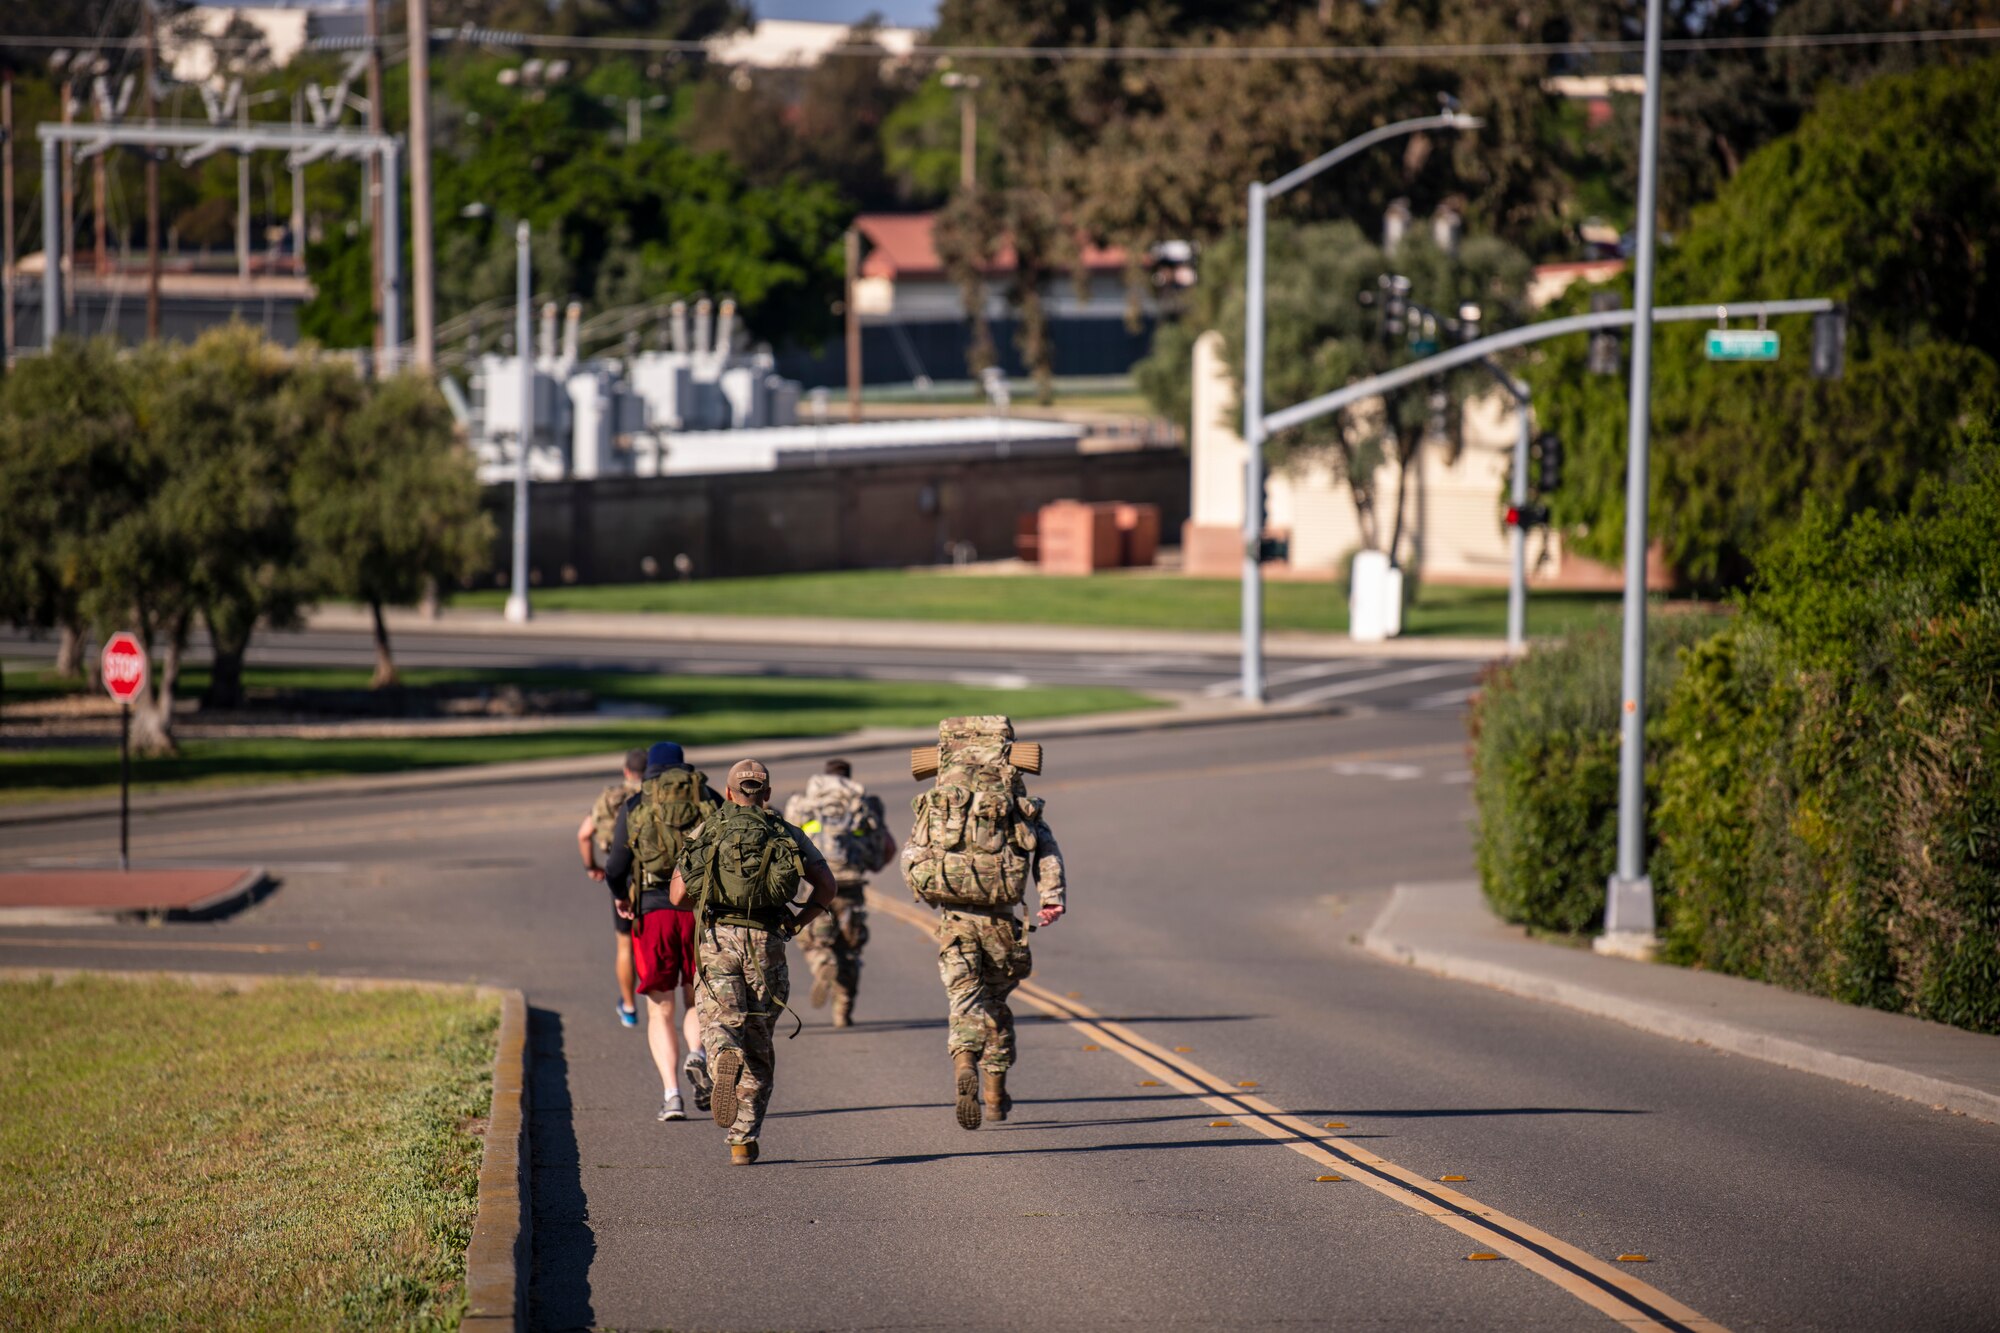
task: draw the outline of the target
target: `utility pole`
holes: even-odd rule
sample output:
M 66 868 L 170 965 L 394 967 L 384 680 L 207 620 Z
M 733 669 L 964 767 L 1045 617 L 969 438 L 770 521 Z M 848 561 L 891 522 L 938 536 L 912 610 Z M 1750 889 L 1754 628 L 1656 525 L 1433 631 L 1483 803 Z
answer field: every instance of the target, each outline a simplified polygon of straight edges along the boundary
M 304 254 L 306 217 L 304 190 L 305 186 L 304 168 L 298 154 L 290 154 L 291 170 L 291 227 L 294 265 L 302 276 L 305 272 Z M 293 94 L 292 126 L 295 133 L 302 127 L 302 91 Z M 371 275 L 371 293 L 373 290 L 373 275 Z
M 414 359 L 417 369 L 428 374 L 433 368 L 435 349 L 434 275 L 430 127 L 430 104 L 427 0 L 409 0 L 408 18 L 410 127 L 409 131 Z
M 1644 91 L 1634 294 L 1634 319 L 1628 401 L 1628 467 L 1625 524 L 1625 584 L 1623 608 L 1620 757 L 1616 868 L 1607 886 L 1605 934 L 1593 943 L 1600 951 L 1649 958 L 1657 946 L 1654 896 L 1644 861 L 1644 817 L 1646 602 L 1649 485 L 1650 371 L 1654 294 L 1656 189 L 1660 106 L 1662 0 L 1647 0 L 1644 55 Z
M 93 258 L 93 271 L 98 278 L 107 277 L 110 271 L 108 248 L 107 189 L 107 160 L 105 154 L 97 154 L 92 158 Z M 69 189 L 69 182 L 66 174 L 65 189 Z M 74 151 L 66 144 L 65 152 Z M 66 199 L 66 209 L 71 206 Z M 65 225 L 74 225 L 72 220 Z
M 850 226 L 845 236 L 845 265 L 846 275 L 844 308 L 846 365 L 849 421 L 857 423 L 862 420 L 861 403 L 862 368 L 861 327 L 856 301 L 860 261 L 860 239 L 858 229 Z
M 383 264 L 382 163 L 372 157 L 364 163 L 366 224 L 370 233 L 370 301 L 376 329 L 376 350 L 378 365 L 385 349 L 381 345 L 381 295 Z M 366 126 L 371 135 L 383 132 L 382 98 L 382 68 L 379 7 L 383 0 L 364 0 L 364 31 L 367 48 L 365 77 L 367 103 Z
M 14 289 L 16 244 L 14 217 L 15 194 L 13 126 L 13 72 L 0 70 L 0 155 L 0 205 L 0 254 L 0 286 L 4 286 L 4 314 L 0 314 L 0 371 L 4 371 L 16 350 L 15 303 Z
M 250 156 L 247 151 L 238 153 L 238 200 L 236 234 L 239 281 L 247 285 L 250 279 Z M 239 125 L 246 130 L 250 126 L 249 97 L 245 88 L 239 83 L 237 92 Z
M 148 341 L 159 339 L 161 326 L 160 291 L 161 273 L 160 234 L 159 159 L 157 149 L 148 148 L 145 162 L 148 255 L 146 328 Z M 156 56 L 156 19 L 153 0 L 140 0 L 144 20 L 144 55 L 143 74 L 146 109 L 146 123 L 149 128 L 157 125 Z
M 62 242 L 53 252 L 58 255 L 67 254 L 74 236 L 74 149 L 66 142 L 60 149 L 60 202 L 59 213 Z M 60 120 L 65 125 L 71 124 L 75 116 L 72 96 L 73 60 L 60 86 Z M 64 282 L 65 315 L 74 315 L 74 282 Z M 45 240 L 45 257 L 50 249 Z
M 531 336 L 531 311 L 530 225 L 525 219 L 517 224 L 517 299 L 515 348 L 521 371 L 517 465 L 514 504 L 512 552 L 512 588 L 503 613 L 510 622 L 526 622 L 531 616 L 528 587 L 528 566 L 530 454 L 534 434 L 535 404 L 535 364 Z

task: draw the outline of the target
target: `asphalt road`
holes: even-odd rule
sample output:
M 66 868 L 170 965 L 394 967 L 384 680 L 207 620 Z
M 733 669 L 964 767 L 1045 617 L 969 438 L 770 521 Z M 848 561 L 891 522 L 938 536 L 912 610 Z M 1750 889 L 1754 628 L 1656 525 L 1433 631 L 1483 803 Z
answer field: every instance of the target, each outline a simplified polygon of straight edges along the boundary
M 837 1032 L 809 1008 L 803 1035 L 780 1043 L 777 1093 L 759 1167 L 733 1169 L 713 1124 L 656 1125 L 657 1087 L 640 1037 L 614 1022 L 606 898 L 576 869 L 571 834 L 595 783 L 548 783 L 143 815 L 133 837 L 138 858 L 262 860 L 284 878 L 279 891 L 234 919 L 209 925 L 0 932 L 0 964 L 310 971 L 493 981 L 525 987 L 533 1010 L 534 1320 L 547 1328 L 1607 1328 L 1991 1329 L 2000 1326 L 2000 1130 L 1971 1120 L 1386 964 L 1354 947 L 1392 884 L 1469 873 L 1463 719 L 1439 708 L 1065 742 L 1037 784 L 1072 867 L 1073 915 L 1035 937 L 1036 981 L 1052 1006 L 1083 1005 L 1108 1023 L 1025 1022 L 1013 1120 L 969 1134 L 954 1124 L 933 948 L 891 911 L 877 911 L 856 1028 Z M 1209 1096 L 1253 1096 L 1346 1147 L 1334 1167 L 1273 1139 L 1255 1105 L 1227 1114 L 1183 1091 L 1212 1074 Z M 0 865 L 100 855 L 108 821 L 9 831 Z M 1468 1262 L 1492 1227 L 1590 1263 Z M 885 756 L 865 756 L 858 773 L 898 808 L 915 787 Z M 1646 1284 L 1639 1290 L 1574 1276 L 1602 1270 Z M 775 771 L 781 791 L 802 783 L 810 764 Z
M 641 641 L 591 637 L 553 639 L 401 630 L 394 641 L 398 664 L 405 667 L 564 668 L 703 674 L 940 681 L 972 686 L 1110 685 L 1166 694 L 1218 697 L 1237 693 L 1239 664 L 1236 657 L 1204 654 L 1021 652 L 1004 656 L 963 650 Z M 1399 657 L 1345 657 L 1320 661 L 1285 659 L 1267 663 L 1267 697 L 1276 702 L 1340 702 L 1348 706 L 1456 710 L 1465 702 L 1481 667 L 1473 661 Z M 249 660 L 260 665 L 373 667 L 373 640 L 364 633 L 316 630 L 260 633 L 253 641 Z M 23 660 L 53 653 L 51 644 L 0 631 L 0 654 Z M 206 661 L 205 645 L 198 637 L 190 652 L 191 662 Z M 948 638 L 950 626 L 939 626 L 940 638 Z

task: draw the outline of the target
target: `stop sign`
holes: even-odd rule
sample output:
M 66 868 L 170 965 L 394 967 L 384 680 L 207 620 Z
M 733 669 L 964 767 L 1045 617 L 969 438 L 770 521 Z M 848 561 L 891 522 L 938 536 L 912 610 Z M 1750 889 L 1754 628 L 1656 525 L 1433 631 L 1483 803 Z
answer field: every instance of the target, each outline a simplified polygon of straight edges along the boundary
M 119 631 L 107 640 L 101 655 L 101 676 L 106 689 L 114 699 L 128 703 L 143 691 L 147 681 L 149 666 L 147 657 L 137 638 L 129 632 Z

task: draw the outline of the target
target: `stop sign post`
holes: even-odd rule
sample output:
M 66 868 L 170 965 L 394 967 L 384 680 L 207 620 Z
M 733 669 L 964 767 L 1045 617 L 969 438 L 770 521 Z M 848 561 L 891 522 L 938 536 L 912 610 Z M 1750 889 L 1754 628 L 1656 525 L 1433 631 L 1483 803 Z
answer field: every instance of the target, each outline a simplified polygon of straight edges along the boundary
M 101 677 L 107 691 L 121 705 L 120 808 L 120 869 L 129 871 L 129 742 L 133 700 L 145 690 L 149 673 L 149 660 L 139 640 L 130 632 L 120 631 L 110 636 L 103 648 L 100 661 Z

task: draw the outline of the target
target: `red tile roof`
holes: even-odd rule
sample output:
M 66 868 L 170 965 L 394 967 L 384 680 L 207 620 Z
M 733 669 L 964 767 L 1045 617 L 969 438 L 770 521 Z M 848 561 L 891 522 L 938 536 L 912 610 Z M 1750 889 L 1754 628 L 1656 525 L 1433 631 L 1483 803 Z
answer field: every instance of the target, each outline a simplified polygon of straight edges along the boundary
M 944 275 L 945 267 L 934 242 L 935 213 L 914 214 L 871 214 L 857 216 L 854 224 L 871 248 L 861 264 L 862 277 L 890 278 Z M 1085 266 L 1094 270 L 1122 270 L 1128 261 L 1126 251 L 1120 247 L 1100 247 L 1086 242 L 1081 249 Z M 1012 244 L 1004 244 L 985 271 L 990 274 L 1012 273 L 1017 263 Z

